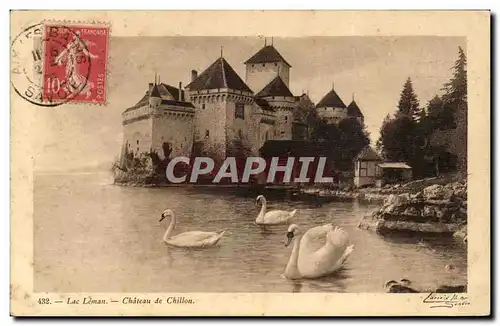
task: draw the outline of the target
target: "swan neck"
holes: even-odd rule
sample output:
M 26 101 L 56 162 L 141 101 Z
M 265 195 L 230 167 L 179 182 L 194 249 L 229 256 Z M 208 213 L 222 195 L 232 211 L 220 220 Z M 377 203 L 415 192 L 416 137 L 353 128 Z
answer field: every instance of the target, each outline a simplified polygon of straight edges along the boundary
M 174 213 L 172 213 L 170 223 L 163 237 L 163 241 L 165 241 L 165 242 L 170 238 L 171 234 L 175 226 L 176 221 L 176 217 Z
M 299 278 L 301 277 L 300 273 L 298 269 L 298 260 L 300 244 L 301 237 L 295 237 L 294 239 L 292 251 L 287 265 L 285 271 L 285 275 L 287 278 L 294 279 Z
M 257 216 L 261 219 L 263 219 L 264 216 L 266 211 L 266 200 L 263 196 L 261 199 L 262 203 L 261 210 L 260 209 L 259 216 Z

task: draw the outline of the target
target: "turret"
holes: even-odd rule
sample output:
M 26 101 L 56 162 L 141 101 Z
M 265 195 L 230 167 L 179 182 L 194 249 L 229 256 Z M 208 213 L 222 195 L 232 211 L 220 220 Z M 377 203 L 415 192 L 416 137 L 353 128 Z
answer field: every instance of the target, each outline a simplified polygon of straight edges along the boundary
M 279 75 L 286 86 L 289 87 L 289 79 L 291 66 L 283 57 L 274 46 L 273 44 L 269 45 L 266 42 L 263 47 L 254 55 L 243 63 L 246 65 L 246 84 L 256 93 L 258 93 L 278 75 Z
M 325 119 L 331 123 L 339 123 L 343 119 L 347 117 L 347 113 L 346 106 L 334 89 L 334 85 L 332 83 L 332 88 L 320 101 L 316 106 L 317 115 L 324 119 Z
M 364 122 L 364 117 L 359 107 L 355 101 L 354 97 L 354 93 L 353 92 L 352 101 L 347 107 L 347 115 L 352 118 L 356 118 L 362 125 Z
M 149 107 L 153 109 L 155 109 L 159 107 L 161 103 L 162 99 L 161 98 L 160 92 L 159 92 L 157 84 L 155 83 L 152 88 L 149 97 Z

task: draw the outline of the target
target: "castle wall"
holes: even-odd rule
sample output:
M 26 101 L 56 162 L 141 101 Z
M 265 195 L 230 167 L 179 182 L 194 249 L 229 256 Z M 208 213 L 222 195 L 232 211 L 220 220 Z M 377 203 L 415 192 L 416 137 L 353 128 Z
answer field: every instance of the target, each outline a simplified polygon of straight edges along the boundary
M 250 93 L 225 89 L 213 90 L 193 91 L 188 94 L 190 101 L 196 106 L 194 123 L 195 121 L 194 133 L 197 141 L 204 141 L 206 149 L 211 149 L 215 150 L 222 155 L 226 154 L 227 141 L 233 139 L 240 134 L 251 144 L 253 141 L 254 130 L 253 115 L 254 111 L 252 98 Z M 244 108 L 244 119 L 235 117 L 236 103 L 242 104 Z
M 225 155 L 225 150 L 226 130 L 225 126 L 226 114 L 226 104 L 219 93 L 215 92 L 204 91 L 199 94 L 194 92 L 190 95 L 190 99 L 195 108 L 196 106 L 194 120 L 194 135 L 196 141 L 200 141 L 204 143 L 205 150 L 214 151 L 221 155 Z
M 279 74 L 284 83 L 289 87 L 290 74 L 290 70 L 288 66 L 282 62 L 277 63 L 272 63 L 250 64 L 246 64 L 246 83 L 254 93 L 258 93 L 261 90 L 275 78 Z
M 342 119 L 347 118 L 347 110 L 344 108 L 322 107 L 323 108 L 318 108 L 316 109 L 319 117 L 324 118 L 331 123 L 335 123 L 338 124 Z
M 231 144 L 231 140 L 241 139 L 245 147 L 250 151 L 254 152 L 253 146 L 257 140 L 258 127 L 255 120 L 256 108 L 251 97 L 229 96 L 226 107 L 226 116 L 227 138 L 229 144 Z M 243 107 L 243 116 L 236 116 L 236 106 Z
M 277 111 L 275 112 L 276 118 L 276 122 L 274 130 L 274 134 L 273 139 L 278 140 L 288 140 L 292 139 L 293 122 L 294 120 L 293 111 L 297 104 L 293 97 L 274 97 L 270 98 L 266 98 L 271 106 Z
M 153 129 L 152 142 L 152 149 L 156 151 L 162 159 L 164 156 L 163 147 L 163 143 L 166 143 L 170 145 L 172 150 L 170 157 L 185 156 L 190 157 L 192 151 L 194 128 L 194 110 L 190 109 L 178 108 L 174 106 L 166 105 L 162 105 L 155 114 L 152 124 Z
M 152 144 L 152 119 L 147 105 L 143 107 L 127 112 L 123 114 L 124 121 L 124 125 L 123 129 L 124 133 L 124 143 L 127 144 L 127 151 L 132 152 L 136 155 L 143 153 L 147 153 L 150 151 Z
M 255 145 L 256 152 L 262 147 L 267 140 L 272 140 L 276 139 L 275 132 L 277 120 L 275 115 L 268 113 L 265 111 L 258 115 L 256 115 L 259 123 L 259 127 L 258 138 Z

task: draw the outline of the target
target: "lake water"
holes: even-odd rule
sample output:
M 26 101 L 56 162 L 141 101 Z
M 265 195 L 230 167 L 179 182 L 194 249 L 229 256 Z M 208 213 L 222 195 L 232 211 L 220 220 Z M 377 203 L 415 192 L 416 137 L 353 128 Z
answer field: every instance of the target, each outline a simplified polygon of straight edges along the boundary
M 406 278 L 424 288 L 445 283 L 467 283 L 467 261 L 466 248 L 460 241 L 442 237 L 425 238 L 404 236 L 383 237 L 356 227 L 360 218 L 377 208 L 378 204 L 366 204 L 355 201 L 326 203 L 268 199 L 268 208 L 298 209 L 299 224 L 302 230 L 326 223 L 332 223 L 346 229 L 355 248 L 343 271 L 333 276 L 315 280 L 291 281 L 281 276 L 291 253 L 291 247 L 285 248 L 284 243 L 287 226 L 279 226 L 263 229 L 253 223 L 260 209 L 253 196 L 244 196 L 208 189 L 162 188 L 134 188 L 112 185 L 112 177 L 106 174 L 75 174 L 65 175 L 45 174 L 35 176 L 34 204 L 35 292 L 62 292 L 382 292 L 385 281 Z M 159 222 L 160 214 L 167 208 L 173 209 L 178 219 L 174 234 L 191 230 L 213 231 L 224 228 L 230 228 L 217 247 L 199 250 L 171 248 L 160 242 L 168 225 L 168 221 Z M 447 264 L 455 266 L 451 271 L 444 268 Z

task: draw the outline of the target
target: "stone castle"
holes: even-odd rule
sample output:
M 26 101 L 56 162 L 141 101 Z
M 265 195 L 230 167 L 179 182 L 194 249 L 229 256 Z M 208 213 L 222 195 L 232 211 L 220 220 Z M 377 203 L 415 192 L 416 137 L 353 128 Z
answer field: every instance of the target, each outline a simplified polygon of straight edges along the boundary
M 347 117 L 354 117 L 363 123 L 363 115 L 354 99 L 347 107 L 333 88 L 315 106 L 306 92 L 295 97 L 289 89 L 291 66 L 277 50 L 274 46 L 265 44 L 257 53 L 244 62 L 247 71 L 244 82 L 222 55 L 200 74 L 192 70 L 190 83 L 183 89 L 181 83 L 176 87 L 159 82 L 155 77 L 155 83 L 150 83 L 146 92 L 139 102 L 123 112 L 124 140 L 124 150 L 135 155 L 155 151 L 161 156 L 165 145 L 169 146 L 171 151 L 170 156 L 191 156 L 194 142 L 201 142 L 205 148 L 212 149 L 222 156 L 226 156 L 227 144 L 235 139 L 240 139 L 254 156 L 267 140 L 303 140 L 308 138 L 306 117 L 309 110 L 317 110 L 317 114 L 331 123 L 336 123 Z

